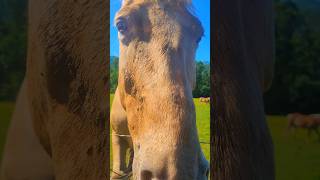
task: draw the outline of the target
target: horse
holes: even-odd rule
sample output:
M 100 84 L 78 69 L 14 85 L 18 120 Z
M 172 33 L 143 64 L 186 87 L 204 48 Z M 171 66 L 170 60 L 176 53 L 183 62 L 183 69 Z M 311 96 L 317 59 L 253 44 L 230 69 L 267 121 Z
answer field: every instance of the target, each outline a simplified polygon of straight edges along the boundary
M 208 98 L 205 98 L 203 102 L 209 104 L 210 102 L 210 97 L 206 97 Z
M 15 179 L 20 180 L 100 180 L 109 178 L 109 104 L 108 86 L 109 82 L 108 52 L 108 30 L 109 16 L 108 7 L 109 1 L 97 0 L 84 0 L 76 1 L 62 0 L 58 1 L 46 0 L 29 0 L 28 11 L 28 26 L 27 59 L 26 74 L 16 102 L 16 106 L 8 133 L 4 153 L 0 179 L 5 180 Z
M 287 129 L 290 130 L 294 130 L 298 128 L 305 129 L 308 131 L 308 136 L 310 136 L 313 130 L 318 136 L 320 141 L 320 133 L 318 129 L 320 125 L 320 115 L 318 114 L 313 114 L 307 115 L 299 113 L 290 113 L 287 115 L 288 123 Z
M 200 102 L 207 103 L 209 104 L 210 102 L 210 97 L 200 97 L 199 100 L 200 98 Z
M 174 1 L 170 0 L 149 1 L 145 0 L 124 0 L 120 9 L 115 16 L 115 24 L 117 28 L 120 45 L 120 52 L 118 85 L 112 107 L 110 120 L 112 129 L 113 163 L 113 174 L 111 179 L 127 178 L 128 174 L 132 170 L 132 179 L 142 179 L 146 180 L 157 179 L 179 179 L 190 180 L 194 179 L 201 180 L 207 179 L 209 171 L 209 165 L 201 149 L 196 126 L 195 108 L 192 96 L 192 90 L 195 86 L 195 51 L 204 32 L 200 22 L 188 9 L 191 2 L 187 0 Z M 133 149 L 132 165 L 125 162 L 127 149 Z
M 251 179 L 270 180 L 275 179 L 273 146 L 272 139 L 267 124 L 264 110 L 263 93 L 269 89 L 272 83 L 274 67 L 274 41 L 273 4 L 272 0 L 222 0 L 220 1 L 215 1 L 212 10 L 214 19 L 213 30 L 213 59 L 211 65 L 211 87 L 212 91 L 211 98 L 211 150 L 211 159 L 210 163 L 211 171 L 215 179 Z

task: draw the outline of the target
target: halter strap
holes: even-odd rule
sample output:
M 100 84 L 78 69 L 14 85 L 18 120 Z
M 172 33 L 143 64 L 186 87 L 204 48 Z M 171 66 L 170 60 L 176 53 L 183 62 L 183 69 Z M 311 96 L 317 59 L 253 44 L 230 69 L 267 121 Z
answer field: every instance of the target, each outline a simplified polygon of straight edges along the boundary
M 110 134 L 113 135 L 121 137 L 132 137 L 129 135 L 125 135 L 114 133 Z

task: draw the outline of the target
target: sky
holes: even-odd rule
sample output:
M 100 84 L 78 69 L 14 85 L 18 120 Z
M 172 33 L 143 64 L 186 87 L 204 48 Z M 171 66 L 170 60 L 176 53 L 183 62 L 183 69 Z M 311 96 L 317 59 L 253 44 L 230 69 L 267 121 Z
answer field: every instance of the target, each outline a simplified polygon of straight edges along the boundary
M 199 44 L 196 55 L 196 60 L 198 61 L 202 61 L 209 62 L 210 60 L 210 0 L 193 0 L 192 11 L 192 12 L 201 22 L 205 32 Z M 111 0 L 110 3 L 110 23 L 111 21 L 110 30 L 110 55 L 113 56 L 119 56 L 119 42 L 117 36 L 118 33 L 116 28 L 114 25 L 114 18 L 115 14 L 120 8 L 121 4 L 121 0 Z

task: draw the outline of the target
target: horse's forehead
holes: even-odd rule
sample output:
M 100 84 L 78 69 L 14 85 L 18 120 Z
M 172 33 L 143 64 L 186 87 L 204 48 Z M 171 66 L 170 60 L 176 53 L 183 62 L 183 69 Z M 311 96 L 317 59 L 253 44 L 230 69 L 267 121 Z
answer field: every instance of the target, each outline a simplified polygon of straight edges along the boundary
M 166 3 L 170 5 L 171 4 L 173 6 L 178 6 L 176 5 L 182 6 L 186 6 L 191 4 L 192 2 L 192 0 L 122 0 L 122 6 L 125 6 L 131 4 L 137 4 L 149 2 L 162 3 Z
M 156 6 L 160 6 L 162 10 L 167 10 L 164 12 L 170 12 L 168 11 L 175 12 L 180 12 L 179 14 L 186 17 L 182 19 L 187 19 L 184 23 L 184 24 L 188 24 L 192 26 L 193 29 L 197 29 L 199 32 L 199 34 L 203 35 L 203 31 L 204 31 L 200 21 L 188 10 L 188 6 L 192 4 L 192 0 L 122 0 L 122 4 L 121 8 L 117 13 L 115 18 L 129 14 L 132 12 L 139 12 L 140 7 L 144 5 L 144 4 L 148 4 L 150 5 L 152 4 Z M 169 6 L 173 8 L 163 8 L 165 6 Z M 154 15 L 158 14 L 160 12 L 155 12 Z M 151 8 L 151 5 L 147 7 Z

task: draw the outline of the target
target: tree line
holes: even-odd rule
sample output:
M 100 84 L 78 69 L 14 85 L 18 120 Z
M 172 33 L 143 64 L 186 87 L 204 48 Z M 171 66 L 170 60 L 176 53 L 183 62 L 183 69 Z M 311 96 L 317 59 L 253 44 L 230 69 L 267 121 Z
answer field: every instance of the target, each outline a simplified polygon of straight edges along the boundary
M 319 21 L 307 24 L 306 17 L 295 3 L 291 1 L 277 1 L 275 4 L 275 24 L 276 52 L 275 71 L 272 88 L 264 95 L 265 103 L 265 109 L 268 114 L 285 114 L 289 112 L 317 113 L 320 112 L 320 46 L 320 33 L 315 26 L 319 26 Z M 320 9 L 318 6 L 318 12 Z
M 27 18 L 27 13 L 26 9 L 27 5 L 27 0 L 0 0 L 0 100 L 5 101 L 14 100 L 19 89 L 23 78 L 25 73 L 26 51 L 26 41 L 27 27 L 26 22 Z

